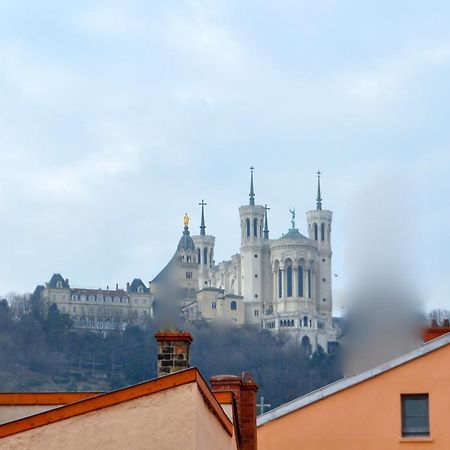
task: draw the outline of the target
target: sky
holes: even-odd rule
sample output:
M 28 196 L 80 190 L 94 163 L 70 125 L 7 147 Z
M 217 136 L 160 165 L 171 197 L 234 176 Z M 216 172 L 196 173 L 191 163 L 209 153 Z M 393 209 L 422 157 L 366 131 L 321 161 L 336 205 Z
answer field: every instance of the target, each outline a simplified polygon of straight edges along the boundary
M 355 260 L 385 261 L 423 301 L 427 308 L 450 308 L 449 250 L 450 148 L 450 3 L 446 1 L 288 1 L 104 1 L 0 1 L 0 252 L 0 294 L 31 291 L 58 271 L 74 285 L 90 287 L 122 285 L 136 277 L 150 282 L 172 256 L 182 231 L 184 212 L 191 216 L 191 230 L 198 230 L 200 215 L 198 203 L 205 198 L 207 232 L 216 236 L 216 263 L 240 251 L 238 207 L 248 202 L 249 166 L 255 166 L 256 203 L 270 205 L 269 223 L 272 239 L 281 236 L 290 226 L 289 208 L 296 207 L 298 229 L 306 234 L 304 212 L 315 207 L 316 171 L 322 170 L 323 207 L 333 211 L 334 313 L 342 312 L 356 275 Z

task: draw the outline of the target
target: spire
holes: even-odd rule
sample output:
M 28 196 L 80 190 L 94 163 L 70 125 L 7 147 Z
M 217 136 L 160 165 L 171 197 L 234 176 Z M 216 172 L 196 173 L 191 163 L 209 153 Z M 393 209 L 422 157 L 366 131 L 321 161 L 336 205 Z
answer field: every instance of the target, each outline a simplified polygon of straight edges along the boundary
M 320 179 L 321 174 L 320 169 L 317 173 L 318 178 L 317 197 L 316 201 L 317 203 L 317 210 L 322 210 L 322 200 L 321 196 Z
M 256 205 L 255 204 L 255 197 L 254 190 L 253 177 L 254 167 L 252 166 L 250 167 L 251 175 L 250 193 L 249 198 L 250 196 L 250 200 L 249 204 L 252 206 Z
M 269 239 L 268 219 L 267 212 L 267 211 L 271 209 L 269 208 L 266 203 L 265 208 L 264 225 L 264 232 L 263 230 L 264 235 L 264 239 Z
M 203 198 L 199 204 L 201 207 L 201 222 L 200 231 L 200 235 L 205 236 L 205 231 L 206 227 L 205 225 L 204 210 L 204 206 L 205 206 L 208 204 L 203 201 Z

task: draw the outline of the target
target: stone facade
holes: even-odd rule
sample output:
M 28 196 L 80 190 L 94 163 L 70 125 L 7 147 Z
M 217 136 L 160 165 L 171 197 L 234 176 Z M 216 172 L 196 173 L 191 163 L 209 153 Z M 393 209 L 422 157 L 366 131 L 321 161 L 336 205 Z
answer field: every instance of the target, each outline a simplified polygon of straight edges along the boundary
M 337 340 L 338 330 L 333 326 L 332 309 L 331 235 L 332 211 L 322 209 L 319 177 L 316 209 L 306 212 L 308 236 L 303 235 L 295 226 L 295 211 L 290 211 L 293 215 L 290 229 L 278 239 L 269 239 L 267 207 L 255 204 L 252 172 L 249 204 L 239 207 L 239 220 L 241 232 L 240 253 L 233 255 L 231 259 L 217 264 L 213 260 L 215 240 L 214 236 L 205 235 L 204 206 L 202 201 L 202 223 L 200 235 L 191 237 L 196 247 L 197 263 L 199 267 L 199 291 L 196 299 L 183 309 L 186 320 L 217 320 L 230 321 L 230 308 L 224 300 L 232 294 L 242 314 L 231 319 L 237 324 L 252 324 L 274 332 L 286 333 L 314 351 L 319 345 L 327 352 L 328 344 Z
M 54 274 L 44 286 L 38 286 L 34 295 L 40 295 L 47 307 L 53 303 L 57 306 L 60 312 L 69 314 L 75 328 L 91 330 L 102 332 L 110 330 L 124 330 L 128 324 L 134 324 L 143 325 L 153 317 L 153 300 L 148 287 L 139 279 L 134 279 L 132 283 L 127 283 L 126 290 L 121 289 L 116 285 L 116 289 L 90 289 L 71 287 L 68 279 L 64 279 L 60 274 Z

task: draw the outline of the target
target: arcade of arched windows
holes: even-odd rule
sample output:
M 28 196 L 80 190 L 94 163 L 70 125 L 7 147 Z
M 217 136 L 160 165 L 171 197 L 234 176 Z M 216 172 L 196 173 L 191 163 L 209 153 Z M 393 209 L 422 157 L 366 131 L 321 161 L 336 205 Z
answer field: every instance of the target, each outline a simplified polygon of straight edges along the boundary
M 292 259 L 288 258 L 281 264 L 278 259 L 274 261 L 272 266 L 273 276 L 274 298 L 284 298 L 299 297 L 312 298 L 313 296 L 314 279 L 315 275 L 314 265 L 314 261 L 310 260 L 308 263 L 302 258 L 296 261 L 294 266 Z

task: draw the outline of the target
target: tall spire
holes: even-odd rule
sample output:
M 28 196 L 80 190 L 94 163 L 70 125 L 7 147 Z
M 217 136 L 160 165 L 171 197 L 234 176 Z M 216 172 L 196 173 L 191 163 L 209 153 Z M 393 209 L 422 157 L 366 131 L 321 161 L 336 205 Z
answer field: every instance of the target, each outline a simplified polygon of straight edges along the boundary
M 318 178 L 317 197 L 316 201 L 317 203 L 317 210 L 322 210 L 322 200 L 321 196 L 320 179 L 321 174 L 320 169 L 317 173 Z
M 200 231 L 200 235 L 205 236 L 205 231 L 206 227 L 205 225 L 204 210 L 204 206 L 205 206 L 208 204 L 203 201 L 203 198 L 199 204 L 201 207 L 201 222 Z
M 271 209 L 269 208 L 266 203 L 265 208 L 264 225 L 264 232 L 263 230 L 264 235 L 264 239 L 269 239 L 268 219 L 267 211 Z
M 252 206 L 256 205 L 255 204 L 255 197 L 254 190 L 253 177 L 254 167 L 252 166 L 250 167 L 251 175 L 250 193 L 249 198 L 250 196 L 250 200 L 249 204 Z

